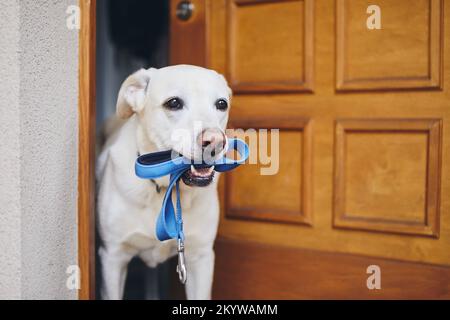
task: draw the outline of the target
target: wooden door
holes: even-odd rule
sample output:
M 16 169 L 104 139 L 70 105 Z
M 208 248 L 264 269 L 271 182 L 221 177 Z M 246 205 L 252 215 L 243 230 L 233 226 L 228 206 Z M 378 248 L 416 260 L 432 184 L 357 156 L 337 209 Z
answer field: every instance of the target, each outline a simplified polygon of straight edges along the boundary
M 177 20 L 176 9 L 179 1 L 173 0 L 171 12 L 171 63 L 194 63 L 203 65 L 225 74 L 234 92 L 230 125 L 239 128 L 280 128 L 280 162 L 278 174 L 266 177 L 259 174 L 261 165 L 247 165 L 221 178 L 221 219 L 216 247 L 216 264 L 213 297 L 218 298 L 250 299 L 286 298 L 450 298 L 450 130 L 450 62 L 450 18 L 450 3 L 446 0 L 322 0 L 263 1 L 251 0 L 194 0 L 194 13 L 188 21 Z M 375 4 L 381 9 L 381 29 L 368 29 L 366 21 L 373 14 L 367 7 Z M 373 272 L 378 265 L 381 276 L 381 289 L 369 289 L 366 282 Z

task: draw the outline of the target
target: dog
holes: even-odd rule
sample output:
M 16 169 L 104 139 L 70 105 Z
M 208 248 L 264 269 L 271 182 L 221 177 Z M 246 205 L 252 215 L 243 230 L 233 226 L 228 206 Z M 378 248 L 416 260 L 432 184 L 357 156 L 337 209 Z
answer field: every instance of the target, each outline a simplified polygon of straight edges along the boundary
M 171 149 L 191 160 L 200 160 L 206 147 L 218 151 L 211 155 L 215 159 L 222 157 L 226 151 L 227 139 L 225 134 L 231 102 L 232 93 L 224 77 L 215 71 L 191 65 L 177 65 L 156 69 L 142 69 L 129 76 L 122 84 L 117 98 L 116 117 L 124 120 L 118 125 L 109 125 L 110 131 L 97 161 L 96 178 L 98 183 L 97 206 L 98 228 L 102 243 L 99 249 L 103 279 L 101 293 L 102 299 L 122 299 L 128 263 L 134 256 L 138 256 L 151 268 L 177 254 L 177 242 L 173 239 L 162 242 L 157 239 L 155 226 L 169 178 L 165 177 L 153 180 L 140 179 L 135 175 L 134 164 L 138 155 Z M 187 274 L 186 295 L 188 299 L 210 299 L 214 267 L 214 254 L 213 247 L 219 220 L 219 203 L 217 191 L 218 173 L 210 168 L 196 169 L 193 167 L 182 175 L 180 186 L 184 225 Z

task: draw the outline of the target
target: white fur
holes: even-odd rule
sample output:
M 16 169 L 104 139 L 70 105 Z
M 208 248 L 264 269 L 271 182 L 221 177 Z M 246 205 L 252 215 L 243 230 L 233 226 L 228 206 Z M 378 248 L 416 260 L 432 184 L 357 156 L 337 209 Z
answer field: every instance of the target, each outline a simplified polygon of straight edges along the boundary
M 225 98 L 230 102 L 231 92 L 224 78 L 214 71 L 189 65 L 180 65 L 157 69 L 142 69 L 131 75 L 123 84 L 119 93 L 117 105 L 117 114 L 122 118 L 128 118 L 123 125 L 110 134 L 97 161 L 96 174 L 99 185 L 97 206 L 99 229 L 103 244 L 99 252 L 101 258 L 103 279 L 102 294 L 103 299 L 122 299 L 128 263 L 133 256 L 139 255 L 146 264 L 153 267 L 176 254 L 176 240 L 160 241 L 156 239 L 155 226 L 168 181 L 168 177 L 157 179 L 157 183 L 163 187 L 162 192 L 158 194 L 154 185 L 151 181 L 138 178 L 134 171 L 134 165 L 138 152 L 142 154 L 171 149 L 181 152 L 186 156 L 197 159 L 199 151 L 195 143 L 199 130 L 195 125 L 199 120 L 204 128 L 218 128 L 225 130 L 228 119 L 228 112 L 217 110 L 215 106 L 216 99 Z M 186 295 L 188 299 L 210 299 L 214 265 L 214 256 L 213 245 L 216 235 L 219 217 L 219 207 L 217 191 L 217 172 L 213 182 L 207 187 L 189 187 L 180 182 L 185 236 L 185 248 L 187 271 Z M 169 111 L 161 105 L 168 99 L 175 96 L 181 98 L 186 104 L 185 109 L 178 111 Z M 173 141 L 173 134 L 178 128 L 191 132 L 191 138 L 180 141 Z M 188 156 L 184 150 L 190 150 Z

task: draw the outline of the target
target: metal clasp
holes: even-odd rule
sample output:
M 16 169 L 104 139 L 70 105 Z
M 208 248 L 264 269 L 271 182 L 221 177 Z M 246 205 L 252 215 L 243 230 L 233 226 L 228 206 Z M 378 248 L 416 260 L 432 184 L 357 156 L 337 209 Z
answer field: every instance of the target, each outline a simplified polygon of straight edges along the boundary
M 184 250 L 184 242 L 180 239 L 178 239 L 178 245 L 177 249 L 178 253 L 178 263 L 176 271 L 177 271 L 179 278 L 180 282 L 185 285 L 187 278 L 187 271 L 185 263 Z

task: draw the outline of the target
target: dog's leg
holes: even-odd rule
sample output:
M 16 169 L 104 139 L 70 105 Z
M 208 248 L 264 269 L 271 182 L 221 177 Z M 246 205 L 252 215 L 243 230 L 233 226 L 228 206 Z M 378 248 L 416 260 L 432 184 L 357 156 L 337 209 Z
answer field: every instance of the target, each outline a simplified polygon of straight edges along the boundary
M 128 264 L 132 257 L 132 255 L 124 252 L 118 248 L 102 247 L 98 249 L 101 260 L 102 270 L 102 276 L 103 280 L 101 288 L 101 296 L 103 300 L 119 300 L 123 298 L 124 288 Z
M 211 299 L 211 293 L 213 278 L 214 266 L 214 262 L 215 256 L 212 248 L 204 252 L 200 255 L 194 256 L 190 259 L 188 255 L 186 258 L 188 272 L 187 276 L 186 287 L 186 294 L 188 300 L 207 300 Z

